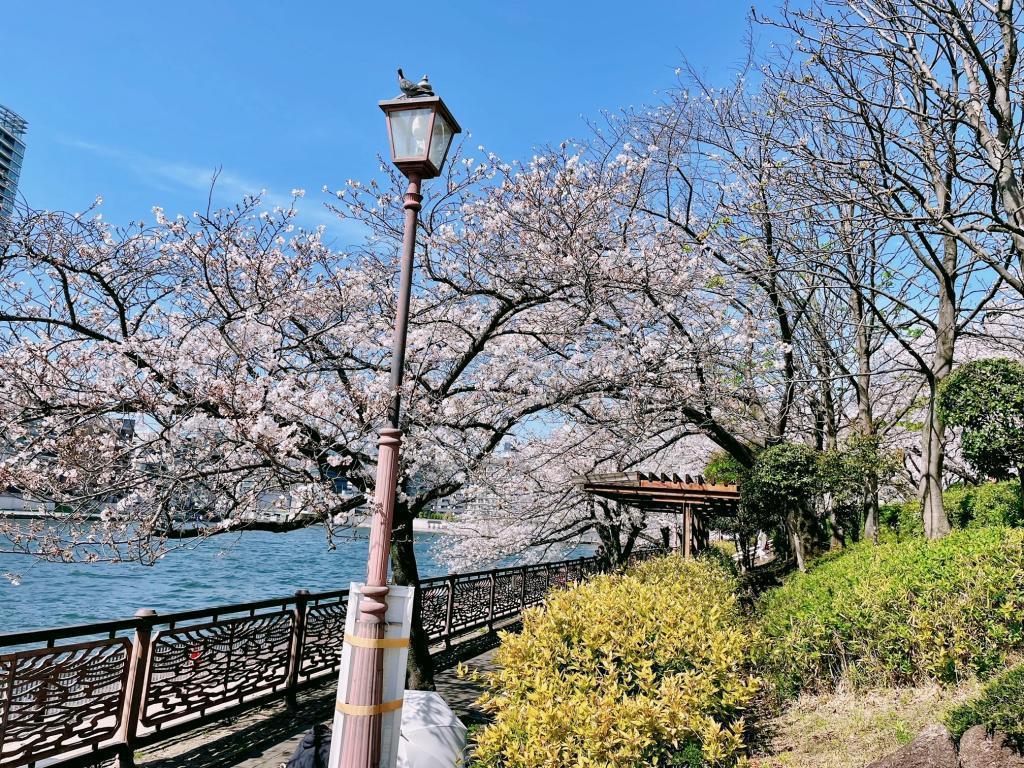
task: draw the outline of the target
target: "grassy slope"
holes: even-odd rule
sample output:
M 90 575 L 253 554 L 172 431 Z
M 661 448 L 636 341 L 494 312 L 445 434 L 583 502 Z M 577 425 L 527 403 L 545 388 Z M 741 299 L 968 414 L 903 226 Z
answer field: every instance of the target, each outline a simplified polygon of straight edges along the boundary
M 962 532 L 933 545 L 912 541 L 875 548 L 865 544 L 824 558 L 808 575 L 792 575 L 785 585 L 767 596 L 767 604 L 775 607 L 772 661 L 800 669 L 803 685 L 819 693 L 804 693 L 787 703 L 782 712 L 759 724 L 762 738 L 753 752 L 752 764 L 761 768 L 857 768 L 889 754 L 914 738 L 925 727 L 943 722 L 946 715 L 970 701 L 977 702 L 983 690 L 971 667 L 979 668 L 987 677 L 1019 659 L 1016 603 L 1021 593 L 1021 533 L 1013 528 Z M 958 649 L 956 673 L 945 686 L 921 680 L 929 654 L 909 654 L 911 646 L 927 646 L 952 634 L 963 634 L 965 648 Z M 837 639 L 851 656 L 832 666 L 798 665 L 797 647 L 811 659 L 837 654 Z M 996 639 L 990 668 L 978 663 L 971 651 Z M 904 686 L 873 688 L 873 680 L 891 684 L 901 676 Z M 892 674 L 898 660 L 913 662 L 903 674 Z M 934 626 L 929 623 L 939 614 L 947 615 L 947 625 Z M 853 666 L 863 666 L 867 673 L 848 675 Z M 893 635 L 893 642 L 878 642 L 882 635 Z M 801 631 L 778 631 L 799 626 Z
M 954 687 L 942 687 L 935 685 L 857 692 L 842 690 L 834 693 L 800 696 L 780 715 L 763 724 L 764 743 L 750 763 L 759 768 L 859 768 L 894 751 L 911 740 L 926 726 L 941 722 L 943 713 L 975 696 L 981 686 L 971 680 Z

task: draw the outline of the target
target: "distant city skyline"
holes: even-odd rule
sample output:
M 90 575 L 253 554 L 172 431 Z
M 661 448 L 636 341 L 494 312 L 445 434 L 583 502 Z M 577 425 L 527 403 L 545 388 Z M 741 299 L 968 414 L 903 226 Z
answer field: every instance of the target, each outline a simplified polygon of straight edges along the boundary
M 10 216 L 13 211 L 26 148 L 23 138 L 27 130 L 27 123 L 18 113 L 0 103 L 0 217 Z

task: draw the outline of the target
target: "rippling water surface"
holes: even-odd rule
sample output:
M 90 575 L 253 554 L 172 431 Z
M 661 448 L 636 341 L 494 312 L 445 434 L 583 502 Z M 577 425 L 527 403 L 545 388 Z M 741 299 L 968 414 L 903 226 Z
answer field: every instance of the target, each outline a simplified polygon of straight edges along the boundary
M 6 632 L 129 617 L 140 607 L 165 612 L 250 601 L 289 595 L 299 588 L 322 591 L 344 588 L 365 576 L 368 541 L 364 532 L 357 538 L 336 539 L 336 549 L 329 551 L 323 529 L 313 528 L 282 534 L 254 532 L 216 536 L 171 552 L 154 566 L 131 564 L 69 564 L 38 562 L 20 556 L 0 555 L 0 572 L 17 573 L 21 584 L 15 585 L 7 578 L 0 579 L 0 632 Z M 442 575 L 445 571 L 430 554 L 436 539 L 430 534 L 417 534 L 417 561 L 421 577 Z

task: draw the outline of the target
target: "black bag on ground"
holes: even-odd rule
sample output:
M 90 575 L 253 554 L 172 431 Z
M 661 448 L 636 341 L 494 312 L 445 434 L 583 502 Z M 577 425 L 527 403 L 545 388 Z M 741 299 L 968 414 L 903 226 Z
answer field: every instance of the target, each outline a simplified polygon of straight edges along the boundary
M 311 730 L 307 732 L 289 760 L 286 764 L 286 768 L 328 768 L 331 738 L 331 730 L 322 724 L 317 722 Z

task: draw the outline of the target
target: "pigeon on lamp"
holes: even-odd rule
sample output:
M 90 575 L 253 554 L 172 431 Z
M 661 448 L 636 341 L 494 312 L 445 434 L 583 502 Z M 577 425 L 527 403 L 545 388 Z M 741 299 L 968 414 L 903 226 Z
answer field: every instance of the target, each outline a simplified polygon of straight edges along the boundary
M 420 96 L 433 96 L 434 94 L 431 84 L 429 83 L 428 76 L 425 74 L 416 86 Z
M 413 98 L 429 96 L 433 96 L 434 93 L 426 75 L 425 74 L 419 83 L 414 83 L 405 77 L 402 69 L 398 67 L 399 87 L 403 94 L 397 98 Z
M 405 97 L 414 97 L 417 93 L 418 88 L 416 84 L 405 78 L 402 68 L 397 69 L 399 87 Z

